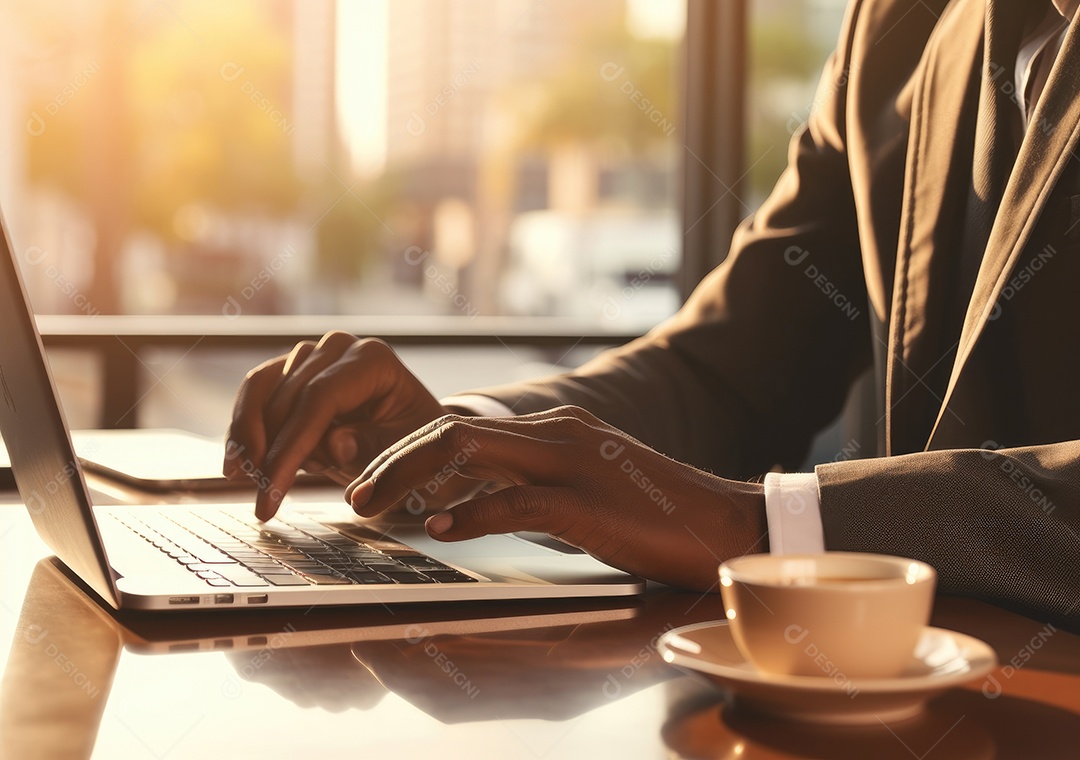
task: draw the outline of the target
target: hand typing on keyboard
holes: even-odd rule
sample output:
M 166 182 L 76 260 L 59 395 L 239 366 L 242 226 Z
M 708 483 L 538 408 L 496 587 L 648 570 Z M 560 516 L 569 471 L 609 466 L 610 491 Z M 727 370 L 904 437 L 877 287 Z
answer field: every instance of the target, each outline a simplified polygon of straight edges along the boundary
M 429 535 L 442 540 L 463 540 L 493 533 L 534 531 L 551 534 L 617 568 L 669 584 L 706 590 L 717 587 L 717 564 L 726 558 L 767 549 L 762 485 L 729 481 L 669 459 L 577 407 L 560 407 L 543 412 L 510 418 L 472 418 L 447 416 L 398 442 L 374 460 L 345 494 L 358 514 L 370 517 L 390 508 L 453 461 L 460 477 L 513 484 L 430 517 L 426 524 Z
M 731 557 L 768 549 L 763 486 L 726 480 L 666 457 L 578 407 L 567 406 L 518 417 L 463 417 L 449 414 L 384 343 L 331 332 L 317 344 L 301 343 L 289 354 L 254 369 L 240 390 L 227 445 L 237 455 L 225 461 L 225 472 L 232 477 L 253 476 L 259 487 L 256 512 L 263 521 L 275 514 L 298 469 L 332 469 L 343 479 L 361 472 L 345 493 L 357 514 L 370 517 L 408 502 L 427 484 L 438 484 L 420 510 L 440 510 L 494 485 L 502 488 L 427 518 L 427 533 L 441 540 L 461 540 L 493 533 L 534 531 L 551 534 L 620 569 L 675 585 L 701 589 L 715 589 L 718 562 Z
M 290 353 L 267 362 L 251 371 L 239 389 L 227 442 L 223 472 L 229 479 L 251 478 L 258 488 L 255 513 L 263 520 L 273 518 L 301 468 L 333 478 L 344 486 L 354 480 L 369 462 L 390 445 L 448 412 L 404 365 L 389 346 L 378 340 L 357 338 L 342 332 L 330 332 L 317 343 L 301 342 Z M 477 490 L 477 483 L 455 478 L 453 483 L 441 484 L 433 504 L 447 505 L 467 497 Z

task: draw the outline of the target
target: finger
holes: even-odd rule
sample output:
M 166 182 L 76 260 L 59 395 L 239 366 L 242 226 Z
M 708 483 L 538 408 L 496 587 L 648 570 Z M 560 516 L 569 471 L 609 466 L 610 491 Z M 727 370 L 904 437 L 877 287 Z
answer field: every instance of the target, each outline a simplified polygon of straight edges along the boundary
M 357 338 L 347 333 L 339 332 L 329 332 L 317 343 L 306 341 L 298 344 L 290 354 L 282 370 L 284 378 L 275 390 L 267 405 L 266 416 L 268 423 L 268 438 L 273 439 L 288 416 L 298 397 L 312 380 L 331 365 L 341 359 L 350 346 L 357 342 Z
M 231 422 L 226 437 L 226 450 L 222 473 L 231 480 L 243 475 L 245 467 L 250 468 L 261 465 L 268 444 L 264 414 L 265 404 L 281 380 L 281 371 L 287 357 L 279 357 L 260 365 L 250 372 L 239 388 Z
M 255 511 L 258 518 L 264 521 L 271 519 L 277 511 L 285 495 L 294 484 L 299 470 L 310 457 L 320 441 L 324 430 L 331 422 L 338 411 L 330 398 L 325 401 L 302 403 L 268 449 L 259 490 L 256 497 Z M 298 414 L 304 415 L 304 422 L 298 422 Z
M 422 485 L 418 484 L 404 499 L 394 504 L 387 510 L 389 514 L 398 515 L 404 512 L 414 517 L 432 514 L 474 498 L 482 492 L 496 486 L 503 486 L 507 484 L 496 484 L 492 481 L 471 479 L 454 474 L 450 477 L 434 479 Z
M 581 420 L 591 426 L 596 425 L 596 429 L 606 429 L 611 428 L 584 410 L 573 407 L 559 407 L 552 409 L 508 418 L 472 417 L 457 415 L 446 415 L 431 422 L 410 433 L 383 451 L 369 463 L 362 473 L 345 491 L 346 501 L 352 502 L 353 491 L 363 482 L 368 479 L 389 459 L 402 450 L 427 437 L 440 428 L 453 422 L 463 422 L 480 428 L 512 431 L 532 435 L 536 430 L 538 423 L 564 419 L 568 420 L 574 417 L 574 411 L 584 412 L 587 418 Z
M 542 412 L 509 418 L 468 417 L 454 414 L 444 416 L 433 420 L 408 434 L 384 450 L 368 464 L 359 477 L 348 486 L 345 495 L 346 501 L 351 503 L 354 490 L 363 482 L 370 479 L 375 472 L 380 469 L 385 462 L 402 450 L 411 446 L 443 427 L 455 422 L 466 423 L 481 428 L 531 433 L 530 426 L 539 421 L 555 418 L 555 410 L 546 410 Z
M 390 458 L 403 449 L 426 437 L 450 422 L 457 421 L 472 420 L 472 418 L 463 417 L 459 415 L 446 415 L 435 419 L 409 433 L 393 444 L 385 449 L 368 463 L 361 474 L 346 490 L 346 501 L 351 501 L 353 491 L 359 484 L 368 479 Z
M 323 441 L 335 418 L 393 390 L 396 373 L 379 371 L 379 367 L 389 359 L 396 360 L 391 348 L 378 341 L 363 341 L 353 346 L 349 367 L 343 372 L 341 364 L 333 365 L 311 379 L 299 394 L 280 429 L 268 448 L 263 467 L 264 484 L 256 498 L 256 515 L 263 521 L 273 516 L 286 492 L 294 484 L 297 471 L 313 454 Z
M 487 420 L 484 425 L 476 425 L 473 420 L 454 419 L 398 450 L 352 490 L 351 503 L 358 514 L 369 516 L 379 513 L 407 496 L 417 485 L 445 475 L 521 485 L 554 485 L 563 483 L 574 469 L 573 456 L 562 436 L 549 429 L 542 435 L 535 435 L 538 428 L 510 419 Z
M 475 538 L 491 534 L 524 531 L 536 531 L 558 536 L 569 529 L 572 515 L 576 514 L 579 500 L 573 489 L 562 487 L 546 487 L 518 486 L 481 497 L 429 518 L 425 524 L 429 535 L 443 541 L 457 541 Z
M 293 349 L 287 357 L 285 365 L 282 370 L 283 375 L 287 377 L 291 375 L 299 369 L 316 348 L 318 344 L 313 341 L 300 341 Z

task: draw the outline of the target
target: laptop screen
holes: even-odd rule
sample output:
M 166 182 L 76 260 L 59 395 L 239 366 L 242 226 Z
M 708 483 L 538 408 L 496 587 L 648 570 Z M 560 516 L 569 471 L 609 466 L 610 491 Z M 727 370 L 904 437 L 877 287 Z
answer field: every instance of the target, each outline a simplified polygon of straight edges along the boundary
M 102 597 L 115 603 L 117 597 L 81 470 L 76 458 L 5 222 L 0 214 L 4 250 L 0 255 L 0 420 L 0 430 L 7 448 L 17 486 L 39 534 L 62 561 L 72 569 Z

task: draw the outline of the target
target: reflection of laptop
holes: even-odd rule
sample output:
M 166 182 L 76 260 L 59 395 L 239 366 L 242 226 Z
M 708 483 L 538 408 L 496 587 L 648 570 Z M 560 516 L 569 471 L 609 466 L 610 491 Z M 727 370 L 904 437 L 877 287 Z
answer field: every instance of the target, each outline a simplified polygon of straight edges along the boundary
M 173 491 L 252 490 L 254 485 L 247 479 L 229 481 L 222 474 L 222 441 L 179 430 L 161 429 L 140 429 L 136 430 L 75 430 L 71 432 L 75 449 L 84 470 L 113 479 L 142 490 L 157 491 Z M 297 478 L 298 485 L 313 483 L 325 485 L 331 481 L 323 477 L 302 473 Z
M 264 525 L 256 521 L 251 506 L 211 505 L 172 507 L 93 506 L 62 412 L 5 224 L 1 223 L 5 250 L 0 257 L 0 324 L 5 325 L 0 347 L 0 432 L 6 441 L 17 485 L 39 534 L 60 559 L 99 595 L 118 608 L 163 609 L 226 609 L 241 606 L 314 606 L 348 604 L 630 595 L 643 591 L 643 583 L 584 554 L 541 545 L 516 536 L 491 536 L 459 543 L 443 543 L 429 539 L 420 526 L 373 526 L 360 522 L 342 501 L 321 506 L 284 502 L 277 518 Z
M 240 697 L 253 681 L 276 690 L 284 697 L 337 710 L 353 707 L 368 710 L 390 692 L 373 674 L 371 662 L 382 672 L 395 672 L 401 657 L 397 647 L 447 634 L 467 637 L 513 631 L 553 645 L 580 634 L 583 626 L 632 620 L 639 615 L 638 599 L 575 599 L 441 605 L 399 605 L 392 608 L 368 608 L 361 617 L 351 608 L 324 608 L 300 614 L 297 610 L 238 611 L 212 615 L 150 615 L 134 612 L 108 613 L 92 599 L 83 583 L 55 558 L 42 559 L 34 569 L 19 616 L 0 690 L 0 757 L 87 757 L 116 746 L 102 722 L 118 668 L 126 652 L 142 655 L 206 652 L 225 653 L 230 662 L 219 666 L 191 663 L 194 668 L 222 676 L 218 689 L 227 698 Z M 382 662 L 357 659 L 353 646 L 389 646 Z M 62 708 L 64 731 L 41 729 L 56 722 L 57 710 Z M 572 688 L 574 696 L 583 691 L 607 700 L 600 690 Z M 479 707 L 465 692 L 459 691 L 462 701 Z M 434 678 L 437 686 L 446 676 L 441 669 Z M 504 679 L 515 679 L 515 671 L 507 669 Z M 216 683 L 207 683 L 211 701 Z M 648 683 L 639 673 L 634 681 Z

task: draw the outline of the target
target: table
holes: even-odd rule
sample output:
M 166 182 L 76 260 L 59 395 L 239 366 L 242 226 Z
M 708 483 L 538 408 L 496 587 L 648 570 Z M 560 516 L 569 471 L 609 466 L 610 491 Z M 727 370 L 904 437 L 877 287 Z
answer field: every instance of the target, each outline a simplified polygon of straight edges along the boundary
M 1080 636 L 973 600 L 938 598 L 933 624 L 978 636 L 993 645 L 1003 666 L 985 679 L 935 698 L 921 717 L 902 723 L 855 729 L 802 726 L 745 711 L 712 686 L 663 662 L 654 649 L 657 637 L 672 627 L 723 617 L 718 597 L 654 588 L 641 598 L 601 604 L 549 603 L 414 605 L 397 609 L 349 608 L 337 610 L 154 615 L 112 613 L 81 591 L 37 537 L 15 494 L 0 495 L 0 755 L 5 758 L 299 758 L 316 753 L 332 757 L 545 758 L 765 758 L 798 757 L 905 758 L 1073 758 L 1080 755 Z

